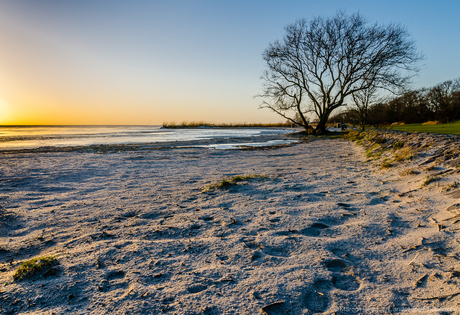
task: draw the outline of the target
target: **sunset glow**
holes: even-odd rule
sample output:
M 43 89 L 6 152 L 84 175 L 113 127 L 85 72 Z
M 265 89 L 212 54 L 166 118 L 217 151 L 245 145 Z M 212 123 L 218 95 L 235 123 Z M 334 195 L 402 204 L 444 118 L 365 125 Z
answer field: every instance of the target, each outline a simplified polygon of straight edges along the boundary
M 200 1 L 94 1 L 21 0 L 17 1 L 0 1 L 0 39 L 3 44 L 0 53 L 0 124 L 93 125 L 158 125 L 164 122 L 205 121 L 217 123 L 246 122 L 279 122 L 283 120 L 271 111 L 257 109 L 263 100 L 253 97 L 261 92 L 261 74 L 265 70 L 261 54 L 269 43 L 281 38 L 285 26 L 300 17 L 310 18 L 319 15 L 332 15 L 341 8 L 350 13 L 359 11 L 373 23 L 399 23 L 406 26 L 426 58 L 424 67 L 414 82 L 414 87 L 427 87 L 460 76 L 460 63 L 456 55 L 459 43 L 452 39 L 457 37 L 457 14 L 460 2 L 404 1 L 391 1 L 381 2 L 355 1 L 345 4 L 341 1 L 332 1 L 322 4 L 315 1 L 295 1 L 288 4 L 283 1 Z

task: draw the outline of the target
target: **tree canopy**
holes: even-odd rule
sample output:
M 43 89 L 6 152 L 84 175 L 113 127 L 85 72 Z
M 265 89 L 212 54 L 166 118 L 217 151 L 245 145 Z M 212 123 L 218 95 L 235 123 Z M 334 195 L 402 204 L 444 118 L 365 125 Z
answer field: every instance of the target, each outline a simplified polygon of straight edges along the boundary
M 283 39 L 270 44 L 263 54 L 267 68 L 262 77 L 264 83 L 262 96 L 264 101 L 261 107 L 270 109 L 295 124 L 309 130 L 308 116 L 312 113 L 319 119 L 314 133 L 325 133 L 327 120 L 332 112 L 345 104 L 346 98 L 357 92 L 372 88 L 392 90 L 405 87 L 416 69 L 416 63 L 421 57 L 407 31 L 404 27 L 394 24 L 387 25 L 369 24 L 363 16 L 358 13 L 348 16 L 343 12 L 339 12 L 331 18 L 317 17 L 311 20 L 301 19 L 286 27 Z

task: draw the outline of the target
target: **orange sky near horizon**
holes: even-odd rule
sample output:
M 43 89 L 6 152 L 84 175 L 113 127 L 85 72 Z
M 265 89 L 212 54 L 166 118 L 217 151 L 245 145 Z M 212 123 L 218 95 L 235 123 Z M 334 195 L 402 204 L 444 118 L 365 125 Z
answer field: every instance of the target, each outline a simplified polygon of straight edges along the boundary
M 164 10 L 172 17 L 179 11 L 173 6 L 141 2 L 130 5 L 120 1 L 121 12 L 117 5 L 109 6 L 92 2 L 71 3 L 48 0 L 39 3 L 26 0 L 0 4 L 0 41 L 8 44 L 0 50 L 0 124 L 23 125 L 158 125 L 164 122 L 203 121 L 219 123 L 244 122 L 278 122 L 284 120 L 268 111 L 257 110 L 261 100 L 254 99 L 260 88 L 260 70 L 254 71 L 248 77 L 246 65 L 240 65 L 241 55 L 238 59 L 213 52 L 204 45 L 197 53 L 184 52 L 177 48 L 194 34 L 173 34 L 184 30 L 172 30 L 170 34 L 166 31 L 174 21 L 166 20 L 156 22 Z M 254 57 L 261 63 L 260 50 Z M 203 26 L 197 25 L 195 32 L 199 32 Z M 157 44 L 145 42 L 148 37 Z M 189 19 L 195 22 L 196 16 L 190 15 Z
M 17 0 L 0 2 L 0 125 L 160 125 L 165 122 L 203 121 L 213 123 L 271 123 L 284 122 L 283 118 L 266 109 L 259 110 L 262 99 L 253 97 L 262 91 L 261 75 L 266 67 L 261 55 L 269 43 L 282 38 L 285 26 L 301 17 L 330 16 L 340 9 L 345 9 L 348 15 L 359 11 L 373 23 L 400 23 L 406 27 L 427 59 L 414 83 L 414 88 L 428 87 L 460 76 L 459 42 L 451 39 L 457 37 L 456 28 L 460 2 L 435 2 L 427 0 L 390 0 L 382 2 L 356 0 L 348 2 L 345 8 L 342 0 L 323 2 L 308 0 L 293 0 L 288 6 L 285 1 L 267 0 L 197 1 L 101 0 L 62 1 L 58 0 Z

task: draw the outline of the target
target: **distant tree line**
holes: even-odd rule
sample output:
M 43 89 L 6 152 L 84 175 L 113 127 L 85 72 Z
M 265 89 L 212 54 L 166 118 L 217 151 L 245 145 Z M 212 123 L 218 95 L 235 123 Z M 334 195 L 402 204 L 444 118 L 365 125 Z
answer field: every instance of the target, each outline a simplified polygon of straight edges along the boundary
M 394 123 L 421 123 L 429 121 L 438 121 L 442 123 L 452 122 L 460 119 L 460 78 L 453 80 L 449 80 L 430 88 L 424 88 L 416 90 L 410 90 L 398 96 L 382 101 L 375 101 L 365 108 L 365 117 L 367 125 L 382 125 Z M 362 118 L 362 106 L 354 99 L 354 104 L 350 106 L 344 111 L 330 118 L 328 122 L 341 122 L 361 126 Z

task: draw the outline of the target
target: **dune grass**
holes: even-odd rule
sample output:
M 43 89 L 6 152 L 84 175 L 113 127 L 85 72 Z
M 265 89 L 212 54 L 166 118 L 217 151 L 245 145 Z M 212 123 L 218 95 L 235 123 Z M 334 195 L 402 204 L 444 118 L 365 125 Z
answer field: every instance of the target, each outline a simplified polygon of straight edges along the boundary
M 402 131 L 409 132 L 423 132 L 428 133 L 447 134 L 451 134 L 460 135 L 460 121 L 450 123 L 442 124 L 414 124 L 392 125 L 386 128 L 396 130 Z
M 381 167 L 383 169 L 392 167 L 395 163 L 407 160 L 411 160 L 415 154 L 414 149 L 407 145 L 402 141 L 389 138 L 385 138 L 388 136 L 382 136 L 382 133 L 377 130 L 368 130 L 361 132 L 356 130 L 352 130 L 344 135 L 344 138 L 355 142 L 359 145 L 363 146 L 366 150 L 367 162 L 372 161 L 377 161 L 384 157 Z
M 38 274 L 44 274 L 50 270 L 53 265 L 57 264 L 57 259 L 53 256 L 44 256 L 42 257 L 38 257 L 22 262 L 18 268 L 13 276 L 13 280 L 17 281 L 32 277 Z

